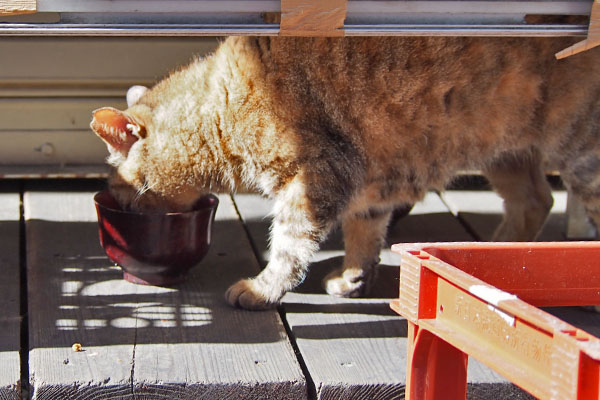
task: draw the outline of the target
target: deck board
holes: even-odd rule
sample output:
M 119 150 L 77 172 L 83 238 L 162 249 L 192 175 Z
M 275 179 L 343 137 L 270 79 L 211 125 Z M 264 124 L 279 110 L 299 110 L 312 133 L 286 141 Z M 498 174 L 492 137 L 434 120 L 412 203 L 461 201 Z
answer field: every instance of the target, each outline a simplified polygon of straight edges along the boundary
M 15 399 L 20 398 L 20 358 L 19 354 L 20 344 L 20 316 L 19 239 L 20 197 L 18 185 L 11 182 L 0 182 L 0 268 L 2 272 L 2 278 L 0 282 L 0 290 L 2 294 L 0 298 L 0 306 L 2 313 L 0 321 L 0 399 Z
M 454 214 L 468 225 L 480 240 L 490 241 L 496 228 L 502 220 L 503 210 L 503 200 L 495 192 L 478 190 L 450 190 L 442 193 L 442 197 Z M 554 203 L 549 216 L 537 240 L 542 241 L 561 241 L 566 240 L 566 225 L 567 221 L 566 206 L 567 192 L 562 190 L 553 191 Z
M 134 285 L 122 280 L 121 270 L 110 263 L 99 245 L 92 195 L 98 188 L 98 183 L 79 184 L 40 182 L 28 185 L 24 195 L 29 316 L 29 373 L 33 399 L 130 398 L 195 398 L 374 399 L 397 399 L 404 395 L 406 365 L 406 321 L 390 310 L 388 301 L 398 295 L 398 255 L 384 249 L 374 292 L 362 299 L 338 299 L 325 294 L 320 280 L 343 260 L 341 233 L 335 231 L 315 256 L 308 278 L 298 289 L 284 296 L 280 310 L 291 333 L 289 340 L 278 312 L 251 312 L 230 308 L 223 299 L 225 289 L 239 278 L 254 275 L 268 259 L 267 244 L 270 202 L 253 195 L 235 195 L 235 205 L 229 196 L 221 196 L 211 250 L 203 263 L 192 270 L 185 283 L 173 289 Z M 500 220 L 501 204 L 489 191 L 448 191 L 443 201 L 433 192 L 406 217 L 391 226 L 387 243 L 474 240 L 464 227 L 485 238 Z M 11 398 L 18 398 L 15 383 L 18 378 L 18 284 L 6 286 L 10 306 L 13 328 L 0 331 L 0 342 L 8 351 L 0 351 L 0 399 L 8 387 Z M 3 250 L 0 254 L 0 264 L 12 267 L 13 281 L 18 283 L 19 192 L 15 188 L 0 192 L 0 222 Z M 469 363 L 469 399 L 529 399 L 528 395 L 472 358 Z M 598 314 L 563 308 L 550 311 L 598 336 Z M 559 237 L 565 223 L 563 195 L 559 192 L 552 215 L 541 237 Z M 8 353 L 16 369 L 2 367 Z M 82 343 L 84 352 L 72 352 L 71 344 Z M 4 384 L 10 372 L 16 377 Z M 295 355 L 290 339 L 299 352 Z M 304 374 L 297 359 L 304 363 Z M 13 342 L 5 341 L 8 332 Z
M 282 393 L 291 399 L 306 398 L 306 389 L 303 376 L 277 312 L 250 313 L 230 308 L 223 299 L 224 288 L 241 276 L 256 273 L 257 266 L 229 196 L 221 196 L 214 232 L 214 245 L 202 264 L 193 269 L 185 284 L 174 288 L 161 288 L 131 284 L 122 280 L 120 270 L 111 265 L 98 243 L 96 219 L 92 201 L 93 190 L 77 192 L 50 189 L 48 183 L 42 188 L 30 188 L 25 194 L 29 299 L 30 358 L 29 365 L 33 399 L 118 397 L 171 398 L 263 398 Z M 82 343 L 84 352 L 72 352 L 71 344 Z
M 402 398 L 404 394 L 406 366 L 406 321 L 390 311 L 388 302 L 398 295 L 399 256 L 385 248 L 382 252 L 378 278 L 373 291 L 366 299 L 340 299 L 325 294 L 320 281 L 326 274 L 342 262 L 343 250 L 341 234 L 335 231 L 322 246 L 314 258 L 307 280 L 293 292 L 285 295 L 281 306 L 311 380 L 313 396 L 319 399 L 391 399 Z M 398 221 L 390 228 L 387 239 L 388 245 L 401 242 L 466 241 L 474 240 L 437 194 L 429 192 L 424 201 L 415 206 L 409 215 Z M 484 399 L 490 398 L 525 399 L 528 395 L 505 379 L 476 360 L 471 359 L 468 366 L 469 398 Z M 235 195 L 235 201 L 263 265 L 268 260 L 267 239 L 270 220 L 267 216 L 271 206 L 271 202 L 252 195 Z
M 26 223 L 29 314 L 29 367 L 31 394 L 34 399 L 79 398 L 98 396 L 127 398 L 131 393 L 131 365 L 133 358 L 134 329 L 115 326 L 116 322 L 130 317 L 131 311 L 127 304 L 136 302 L 132 296 L 122 296 L 118 291 L 88 295 L 92 288 L 117 282 L 121 273 L 111 266 L 98 244 L 94 210 L 91 198 L 93 192 L 70 192 L 61 187 L 52 192 L 45 184 L 42 188 L 30 187 L 24 194 L 24 207 Z M 85 351 L 74 353 L 71 347 L 75 343 L 80 343 Z
M 390 311 L 389 301 L 398 295 L 399 256 L 386 249 L 382 252 L 378 278 L 374 290 L 368 298 L 358 299 L 341 299 L 324 294 L 321 284 L 322 277 L 342 262 L 343 254 L 342 238 L 339 232 L 335 232 L 321 247 L 319 253 L 315 256 L 307 279 L 295 292 L 286 294 L 282 301 L 282 309 L 312 381 L 314 396 L 319 399 L 351 398 L 356 399 L 390 399 L 402 397 L 404 392 L 406 367 L 406 321 Z M 393 243 L 412 241 L 444 241 L 473 240 L 436 194 L 430 193 L 423 202 L 415 206 L 410 215 L 399 221 L 390 230 L 388 242 Z M 268 260 L 267 241 L 268 228 L 270 221 L 267 216 L 271 206 L 270 202 L 251 195 L 235 195 L 235 201 L 263 263 Z M 506 382 L 480 364 L 475 362 L 470 365 L 471 382 L 486 383 Z

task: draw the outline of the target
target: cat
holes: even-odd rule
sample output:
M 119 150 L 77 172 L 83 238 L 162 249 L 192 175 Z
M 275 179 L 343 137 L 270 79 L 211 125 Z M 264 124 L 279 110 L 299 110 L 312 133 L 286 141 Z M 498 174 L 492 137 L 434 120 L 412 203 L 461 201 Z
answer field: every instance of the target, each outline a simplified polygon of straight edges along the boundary
M 332 228 L 341 221 L 345 244 L 344 266 L 328 275 L 324 282 L 326 292 L 339 296 L 362 296 L 372 282 L 390 215 L 397 205 L 416 203 L 431 189 L 443 190 L 459 169 L 481 169 L 505 202 L 505 215 L 493 240 L 534 240 L 553 203 L 543 167 L 548 162 L 557 168 L 571 191 L 582 200 L 592 221 L 600 223 L 600 53 L 594 49 L 558 62 L 553 54 L 575 42 L 567 38 L 502 38 L 384 37 L 356 38 L 229 37 L 211 55 L 195 60 L 148 89 L 137 85 L 127 92 L 128 108 L 125 112 L 108 107 L 95 110 L 90 128 L 107 144 L 113 169 L 109 182 L 110 190 L 121 205 L 143 211 L 184 211 L 207 192 L 228 192 L 243 189 L 255 190 L 274 200 L 269 263 L 257 277 L 237 281 L 224 294 L 230 304 L 247 309 L 270 308 L 304 279 L 312 256 Z

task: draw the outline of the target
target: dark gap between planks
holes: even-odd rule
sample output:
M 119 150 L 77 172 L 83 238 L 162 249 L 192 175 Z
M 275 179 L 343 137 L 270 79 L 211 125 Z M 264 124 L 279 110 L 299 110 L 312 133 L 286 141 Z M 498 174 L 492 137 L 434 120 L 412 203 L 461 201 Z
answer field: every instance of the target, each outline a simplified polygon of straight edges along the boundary
M 278 306 L 277 310 L 297 360 L 300 366 L 306 382 L 307 392 L 307 400 L 317 400 L 317 395 L 316 388 L 297 344 L 291 328 L 286 318 L 285 311 L 282 306 Z M 240 220 L 246 236 L 258 265 L 264 267 L 258 248 L 240 211 L 233 195 L 231 195 L 232 202 L 235 208 L 237 215 Z
M 26 228 L 24 210 L 24 182 L 21 180 L 18 185 L 19 189 L 19 261 L 20 307 L 21 322 L 20 323 L 20 349 L 19 353 L 20 359 L 20 386 L 22 399 L 28 399 L 30 391 L 29 382 L 29 356 L 28 303 L 27 268 L 26 245 Z
M 23 199 L 27 180 L 19 180 L 18 188 L 20 199 L 19 238 L 20 303 L 21 326 L 20 339 L 20 375 L 21 379 L 20 386 L 22 398 L 27 400 L 30 396 L 29 378 L 29 338 L 27 268 L 27 253 L 26 228 Z M 312 400 L 317 398 L 316 388 L 299 349 L 292 331 L 286 318 L 286 313 L 282 306 L 277 309 L 294 352 L 306 380 L 308 398 Z M 485 179 L 479 176 L 468 176 L 459 180 L 447 189 L 469 188 L 477 190 L 490 190 L 489 185 Z M 98 185 L 98 179 L 56 179 L 57 188 L 65 190 L 75 190 Z M 245 221 L 237 207 L 235 200 L 232 195 L 232 201 L 251 247 L 253 254 L 259 265 L 263 266 L 261 256 Z M 479 240 L 478 236 L 466 222 L 459 217 L 455 216 L 471 236 Z M 559 177 L 549 177 L 552 188 L 558 188 L 562 186 Z M 469 398 L 477 398 L 477 394 L 473 393 L 474 397 Z

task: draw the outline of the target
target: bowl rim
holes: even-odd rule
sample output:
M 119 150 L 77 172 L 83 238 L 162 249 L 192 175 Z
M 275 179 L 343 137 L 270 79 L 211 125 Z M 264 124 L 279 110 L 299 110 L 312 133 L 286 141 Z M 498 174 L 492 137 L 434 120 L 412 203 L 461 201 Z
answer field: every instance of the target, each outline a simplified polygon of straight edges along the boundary
M 212 203 L 209 207 L 205 207 L 198 209 L 193 209 L 189 211 L 181 212 L 153 213 L 146 213 L 119 209 L 102 204 L 98 201 L 98 197 L 102 195 L 107 194 L 112 198 L 112 196 L 107 188 L 98 192 L 94 195 L 93 200 L 97 207 L 108 210 L 112 212 L 129 215 L 150 216 L 148 215 L 166 216 L 189 215 L 204 212 L 208 210 L 213 210 L 217 208 L 219 204 L 219 199 L 215 194 L 209 193 L 199 198 L 198 201 L 205 198 L 211 198 Z

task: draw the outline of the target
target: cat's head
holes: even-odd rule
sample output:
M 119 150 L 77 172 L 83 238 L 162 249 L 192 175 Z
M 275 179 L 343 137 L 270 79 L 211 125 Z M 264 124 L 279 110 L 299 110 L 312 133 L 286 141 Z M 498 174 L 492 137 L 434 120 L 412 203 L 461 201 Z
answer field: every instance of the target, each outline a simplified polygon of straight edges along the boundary
M 186 211 L 192 208 L 195 202 L 207 192 L 193 186 L 185 176 L 185 170 L 179 163 L 178 157 L 170 155 L 173 150 L 171 140 L 156 140 L 156 125 L 151 105 L 139 101 L 147 91 L 146 87 L 134 86 L 127 93 L 128 110 L 123 111 L 110 107 L 101 108 L 94 111 L 90 127 L 105 143 L 110 154 L 107 162 L 114 167 L 109 178 L 109 190 L 118 203 L 125 209 L 147 212 L 163 212 Z

